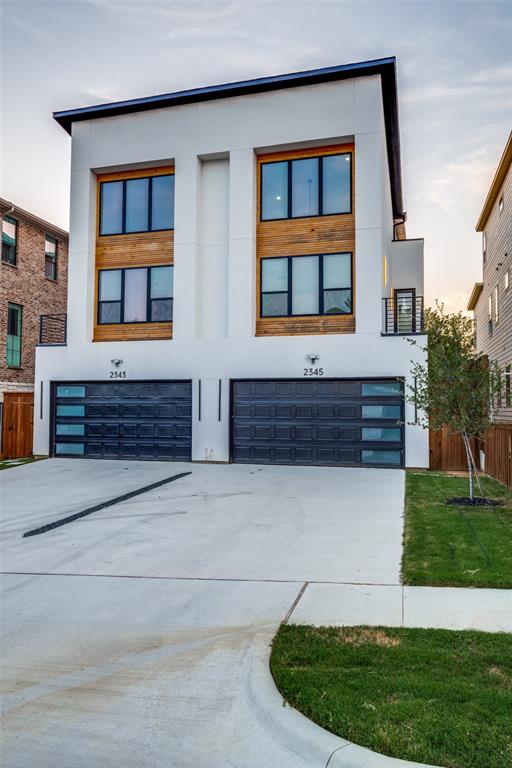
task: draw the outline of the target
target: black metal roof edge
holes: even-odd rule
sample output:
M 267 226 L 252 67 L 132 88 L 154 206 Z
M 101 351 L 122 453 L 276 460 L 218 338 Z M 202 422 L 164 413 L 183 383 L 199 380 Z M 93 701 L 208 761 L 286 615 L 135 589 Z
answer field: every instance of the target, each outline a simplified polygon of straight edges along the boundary
M 53 118 L 71 135 L 72 122 L 102 118 L 223 98 L 233 97 L 293 87 L 316 84 L 364 76 L 377 75 L 381 76 L 391 190 L 394 216 L 400 218 L 403 213 L 399 130 L 395 56 L 379 59 L 316 69 L 198 88 L 134 99 L 54 112 Z

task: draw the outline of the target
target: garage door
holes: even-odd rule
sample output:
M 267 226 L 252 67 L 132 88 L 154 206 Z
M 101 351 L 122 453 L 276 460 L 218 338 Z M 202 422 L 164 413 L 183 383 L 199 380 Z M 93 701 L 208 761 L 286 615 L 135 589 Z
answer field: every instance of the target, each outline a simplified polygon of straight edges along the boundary
M 404 430 L 403 425 L 404 407 L 403 384 L 401 380 L 314 379 L 310 380 L 248 380 L 232 382 L 232 424 L 231 445 L 232 461 L 240 463 L 333 465 L 404 466 Z
M 53 455 L 113 459 L 191 460 L 191 381 L 135 381 L 131 382 L 55 382 L 52 387 L 52 433 Z

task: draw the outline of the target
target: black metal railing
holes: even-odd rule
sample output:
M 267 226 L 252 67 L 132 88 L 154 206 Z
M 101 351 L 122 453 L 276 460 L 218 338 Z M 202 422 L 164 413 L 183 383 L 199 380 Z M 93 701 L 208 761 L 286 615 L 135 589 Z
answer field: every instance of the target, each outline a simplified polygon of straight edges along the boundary
M 405 334 L 422 333 L 424 330 L 424 304 L 423 297 L 417 297 L 410 293 L 402 293 L 398 292 L 393 298 L 387 298 L 383 299 L 383 334 Z
M 40 316 L 39 341 L 39 346 L 58 346 L 66 345 L 67 337 L 67 314 L 49 314 Z

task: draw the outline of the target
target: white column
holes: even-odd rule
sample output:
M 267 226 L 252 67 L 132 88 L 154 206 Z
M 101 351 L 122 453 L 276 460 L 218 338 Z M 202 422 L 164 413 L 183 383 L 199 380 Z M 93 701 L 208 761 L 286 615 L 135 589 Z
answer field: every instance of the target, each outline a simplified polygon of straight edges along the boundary
M 95 250 L 96 230 L 96 176 L 88 169 L 72 170 L 71 179 L 70 231 L 68 265 L 68 320 L 67 335 L 68 343 L 79 342 L 87 342 L 92 341 L 94 314 L 95 310 L 94 303 Z
M 228 280 L 228 337 L 249 337 L 254 335 L 255 328 L 256 252 L 256 159 L 253 149 L 249 148 L 230 152 L 230 185 Z
M 382 260 L 381 171 L 381 132 L 356 134 L 355 149 L 355 223 L 356 227 L 355 240 L 355 274 L 356 298 L 355 305 L 357 333 L 381 333 Z
M 197 292 L 197 276 L 200 192 L 200 182 L 201 166 L 199 158 L 193 155 L 175 157 L 175 221 L 174 244 L 174 291 L 173 314 L 173 339 L 187 339 L 196 338 L 198 329 Z

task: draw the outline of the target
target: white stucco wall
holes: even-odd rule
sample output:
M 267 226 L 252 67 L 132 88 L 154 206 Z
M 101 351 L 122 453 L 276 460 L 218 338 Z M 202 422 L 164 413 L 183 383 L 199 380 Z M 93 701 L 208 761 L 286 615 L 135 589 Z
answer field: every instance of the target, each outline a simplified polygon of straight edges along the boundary
M 402 338 L 382 338 L 383 255 L 391 252 L 392 224 L 380 78 L 370 77 L 176 107 L 73 124 L 68 347 L 38 349 L 36 368 L 36 400 L 43 382 L 43 403 L 36 402 L 35 453 L 49 453 L 49 384 L 50 380 L 108 379 L 112 358 L 119 358 L 129 379 L 193 379 L 193 459 L 229 460 L 229 379 L 241 378 L 302 377 L 306 353 L 317 352 L 326 377 L 409 376 L 411 358 L 418 359 L 424 354 Z M 255 286 L 256 154 L 270 148 L 334 143 L 343 139 L 355 142 L 355 215 L 356 219 L 355 288 L 356 334 L 345 335 L 255 338 Z M 173 340 L 93 343 L 96 188 L 95 173 L 174 162 L 176 171 L 174 301 Z M 406 459 L 409 466 L 428 465 L 428 436 L 417 426 L 406 426 Z M 218 380 L 222 380 L 222 415 L 218 421 Z M 198 422 L 198 384 L 201 379 L 202 417 Z M 414 419 L 408 405 L 407 421 Z

